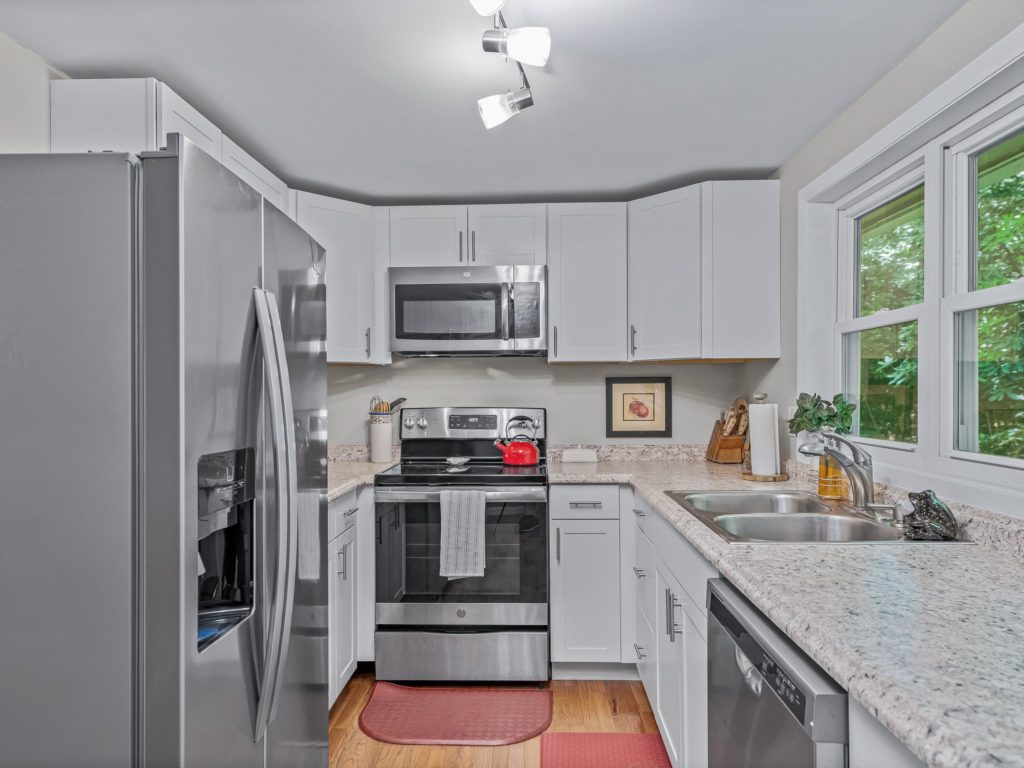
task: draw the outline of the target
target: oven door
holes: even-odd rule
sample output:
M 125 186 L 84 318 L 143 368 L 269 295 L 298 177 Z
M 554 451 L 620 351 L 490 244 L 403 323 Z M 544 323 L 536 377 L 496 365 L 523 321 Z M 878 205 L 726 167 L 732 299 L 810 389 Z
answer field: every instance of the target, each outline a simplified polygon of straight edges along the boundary
M 376 487 L 376 617 L 378 626 L 459 627 L 540 627 L 548 624 L 547 519 L 547 489 L 543 487 L 495 487 L 473 488 L 486 491 L 485 524 L 485 576 L 450 580 L 440 575 L 441 533 L 440 487 L 409 488 Z
M 512 336 L 509 296 L 514 280 L 514 267 L 412 267 L 389 269 L 392 313 L 391 351 L 403 354 L 488 354 L 515 353 L 515 342 Z

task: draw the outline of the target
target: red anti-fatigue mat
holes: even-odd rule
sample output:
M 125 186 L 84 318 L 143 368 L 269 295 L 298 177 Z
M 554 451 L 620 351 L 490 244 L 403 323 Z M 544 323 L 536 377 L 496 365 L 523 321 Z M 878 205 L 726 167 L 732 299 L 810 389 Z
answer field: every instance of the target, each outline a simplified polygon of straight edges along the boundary
M 362 731 L 375 740 L 399 744 L 497 746 L 529 740 L 542 732 L 550 725 L 552 708 L 551 691 L 538 689 L 506 689 L 463 687 L 413 687 L 377 682 L 367 704 L 360 715 L 359 724 Z
M 541 768 L 672 768 L 659 734 L 601 733 L 545 733 L 541 740 Z

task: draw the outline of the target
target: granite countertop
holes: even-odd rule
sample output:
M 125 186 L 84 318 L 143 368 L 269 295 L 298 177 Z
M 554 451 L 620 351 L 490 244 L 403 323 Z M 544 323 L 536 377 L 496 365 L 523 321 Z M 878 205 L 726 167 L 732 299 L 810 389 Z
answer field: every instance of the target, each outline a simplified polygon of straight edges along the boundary
M 395 465 L 397 461 L 377 463 L 362 461 L 328 461 L 328 498 L 330 502 L 350 491 L 365 485 L 373 485 L 375 474 Z
M 549 477 L 552 484 L 593 483 L 631 484 L 749 599 L 870 712 L 929 766 L 947 768 L 1024 766 L 1024 561 L 1008 553 L 969 543 L 842 544 L 728 544 L 664 494 L 666 490 L 761 490 L 762 485 L 741 481 L 737 468 L 696 461 L 610 461 L 593 464 L 549 464 Z M 373 473 L 391 465 L 332 461 L 330 469 L 331 499 L 372 479 Z M 768 485 L 772 490 L 809 488 L 805 482 L 793 481 Z

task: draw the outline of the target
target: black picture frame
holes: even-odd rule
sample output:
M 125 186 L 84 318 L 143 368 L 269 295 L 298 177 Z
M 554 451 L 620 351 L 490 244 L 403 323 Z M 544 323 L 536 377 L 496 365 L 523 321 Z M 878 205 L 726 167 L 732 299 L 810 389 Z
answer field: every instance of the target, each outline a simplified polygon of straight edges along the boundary
M 606 438 L 621 438 L 638 437 L 661 438 L 672 436 L 672 377 L 651 377 L 606 377 Z M 613 428 L 615 409 L 617 405 L 614 393 L 615 386 L 629 384 L 664 385 L 665 397 L 665 430 L 617 430 Z

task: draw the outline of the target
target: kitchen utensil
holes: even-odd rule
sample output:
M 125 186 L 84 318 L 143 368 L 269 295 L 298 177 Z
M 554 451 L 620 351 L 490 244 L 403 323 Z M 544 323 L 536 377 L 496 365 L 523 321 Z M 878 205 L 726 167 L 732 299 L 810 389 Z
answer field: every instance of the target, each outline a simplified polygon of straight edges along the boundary
M 494 444 L 502 454 L 504 464 L 519 466 L 533 466 L 539 463 L 539 455 L 538 444 L 536 439 L 537 425 L 533 419 L 527 416 L 517 416 L 510 419 L 505 426 L 505 440 L 499 439 L 494 441 Z M 532 427 L 532 436 L 519 433 L 509 438 L 509 426 L 514 423 Z

